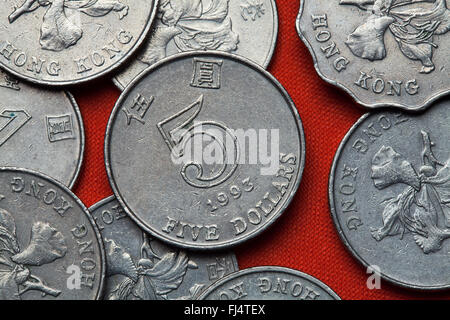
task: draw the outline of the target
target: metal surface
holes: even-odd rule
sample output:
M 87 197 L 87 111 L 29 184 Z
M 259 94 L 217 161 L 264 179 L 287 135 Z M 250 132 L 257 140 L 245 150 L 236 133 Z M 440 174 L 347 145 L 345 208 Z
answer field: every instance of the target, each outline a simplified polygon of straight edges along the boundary
M 159 13 L 152 28 L 151 35 L 134 60 L 114 78 L 114 83 L 122 90 L 144 69 L 167 56 L 182 52 L 194 50 L 217 50 L 237 54 L 247 58 L 266 68 L 270 61 L 276 45 L 278 29 L 278 16 L 275 0 L 234 0 L 230 1 L 214 0 L 185 0 L 181 1 L 167 0 L 161 0 L 159 4 Z
M 135 52 L 147 35 L 156 12 L 157 0 L 142 1 L 138 0 L 99 0 L 95 1 L 83 0 L 79 1 L 65 0 L 40 1 L 36 0 L 13 0 L 11 1 L 2 1 L 2 8 L 0 12 L 0 66 L 17 76 L 29 81 L 41 84 L 57 86 L 78 84 L 102 76 L 116 68 Z
M 317 279 L 309 275 L 296 270 L 274 266 L 263 266 L 242 270 L 226 277 L 217 282 L 207 289 L 198 299 L 205 300 L 253 300 L 257 301 L 266 300 L 340 300 L 339 296 L 326 285 Z
M 100 230 L 106 249 L 106 281 L 104 298 L 111 300 L 177 300 L 195 299 L 206 288 L 211 284 L 229 274 L 239 270 L 235 255 L 231 253 L 202 254 L 183 251 L 168 246 L 146 234 L 128 217 L 113 195 L 101 201 L 89 209 Z
M 395 284 L 410 288 L 431 290 L 450 288 L 450 252 L 449 229 L 450 221 L 449 206 L 450 182 L 449 167 L 450 103 L 447 99 L 435 104 L 423 114 L 417 115 L 387 111 L 366 114 L 349 131 L 337 151 L 330 174 L 329 189 L 329 198 L 332 215 L 339 234 L 350 252 L 363 264 L 380 273 L 382 277 Z
M 72 95 L 68 92 L 56 91 L 40 88 L 18 81 L 0 70 L 0 146 L 1 150 L 0 157 L 0 166 L 12 166 L 31 169 L 50 176 L 70 187 L 74 185 L 82 164 L 84 145 L 84 130 L 80 112 Z
M 1 167 L 0 172 L 0 212 L 1 262 L 0 285 L 1 299 L 24 300 L 46 299 L 81 300 L 98 299 L 102 293 L 105 270 L 103 246 L 99 232 L 86 208 L 76 196 L 66 187 L 49 177 L 23 169 Z
M 108 124 L 105 142 L 105 158 L 108 175 L 115 194 L 121 204 L 138 225 L 156 237 L 177 246 L 194 249 L 218 249 L 238 244 L 261 233 L 279 217 L 291 201 L 299 185 L 304 165 L 305 153 L 304 135 L 301 122 L 293 102 L 281 85 L 267 72 L 255 64 L 238 56 L 221 53 L 194 52 L 181 54 L 167 59 L 146 70 L 123 92 L 114 109 Z M 223 164 L 211 165 L 194 161 L 180 163 L 178 156 L 191 154 L 186 149 L 193 135 L 199 137 L 205 133 L 223 147 L 223 154 L 230 155 Z M 252 131 L 258 139 L 258 133 L 262 135 L 261 140 L 252 144 L 253 154 L 266 152 L 258 145 L 269 135 L 278 130 L 279 144 L 267 146 L 277 162 L 274 173 L 263 175 L 261 169 L 269 167 L 258 160 L 251 164 L 249 152 L 240 152 L 245 140 L 238 145 L 238 137 L 231 132 L 239 129 L 244 132 Z M 211 149 L 201 146 L 201 156 Z M 211 76 L 208 81 L 202 83 L 204 74 Z
M 380 0 L 342 0 L 338 1 L 320 0 L 305 0 L 301 2 L 297 25 L 298 33 L 311 52 L 317 72 L 326 81 L 345 90 L 359 103 L 369 108 L 392 106 L 407 110 L 423 110 L 437 99 L 450 92 L 450 68 L 448 68 L 448 59 L 450 43 L 450 0 L 415 1 L 393 0 L 388 1 Z

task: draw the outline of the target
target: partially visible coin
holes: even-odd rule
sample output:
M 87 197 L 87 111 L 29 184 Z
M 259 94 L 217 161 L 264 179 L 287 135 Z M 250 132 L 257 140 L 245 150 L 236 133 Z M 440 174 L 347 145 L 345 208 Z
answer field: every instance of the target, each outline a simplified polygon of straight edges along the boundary
M 107 266 L 105 292 L 104 298 L 112 300 L 160 300 L 164 299 L 175 300 L 195 299 L 206 288 L 211 284 L 229 274 L 238 271 L 238 266 L 235 255 L 231 253 L 202 254 L 183 251 L 165 245 L 144 232 L 128 217 L 113 195 L 101 201 L 89 209 L 101 233 L 106 249 L 106 260 Z
M 41 84 L 57 86 L 78 84 L 100 77 L 116 68 L 135 52 L 147 35 L 156 12 L 158 0 L 149 0 L 145 1 L 137 0 L 53 0 L 49 1 L 33 0 L 4 1 L 0 14 L 0 66 L 17 76 L 29 81 Z
M 181 1 L 173 0 L 160 0 L 159 5 L 159 13 L 152 30 L 151 35 L 134 61 L 114 78 L 115 84 L 122 90 L 144 69 L 165 57 L 181 52 L 196 50 L 217 50 L 241 55 L 253 61 L 266 68 L 270 61 L 275 48 L 278 30 L 278 18 L 275 0 L 185 0 Z
M 26 300 L 47 299 L 78 300 L 99 299 L 102 293 L 105 271 L 103 246 L 99 232 L 85 206 L 69 189 L 50 177 L 28 170 L 13 168 L 0 168 L 0 300 Z
M 279 83 L 266 71 L 250 61 L 235 55 L 215 52 L 190 52 L 171 57 L 149 68 L 130 84 L 122 94 L 113 111 L 108 124 L 105 142 L 105 158 L 108 175 L 115 194 L 127 213 L 144 229 L 159 239 L 180 247 L 195 249 L 215 249 L 229 247 L 250 239 L 263 231 L 279 217 L 291 201 L 299 185 L 305 158 L 305 146 L 302 125 L 294 103 Z
M 232 274 L 218 281 L 202 293 L 199 299 L 204 300 L 309 300 L 340 300 L 339 296 L 326 285 L 317 279 L 309 275 L 296 270 L 282 267 L 272 266 L 263 266 L 246 269 Z
M 450 69 L 449 64 L 450 32 L 450 0 L 417 1 L 391 0 L 342 0 L 338 1 L 320 0 L 305 0 L 301 2 L 297 25 L 298 33 L 311 52 L 317 72 L 324 80 L 345 90 L 359 103 L 370 108 L 393 106 L 406 110 L 423 110 L 440 97 L 450 92 Z
M 50 176 L 70 187 L 74 185 L 82 164 L 84 145 L 84 130 L 80 112 L 74 98 L 70 93 L 40 88 L 21 82 L 1 71 L 0 72 L 0 166 L 12 166 L 31 169 Z
M 373 273 L 378 273 L 384 278 L 395 284 L 416 289 L 450 289 L 450 113 L 450 101 L 448 99 L 439 102 L 420 115 L 414 115 L 386 110 L 381 112 L 365 114 L 348 132 L 337 151 L 330 174 L 329 195 L 332 216 L 339 234 L 350 252 Z

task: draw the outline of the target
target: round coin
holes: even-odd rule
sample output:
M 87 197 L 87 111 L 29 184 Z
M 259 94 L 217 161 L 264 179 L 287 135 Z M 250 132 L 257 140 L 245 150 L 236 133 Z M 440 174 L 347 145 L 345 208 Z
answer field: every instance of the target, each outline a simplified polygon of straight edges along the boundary
M 101 295 L 104 279 L 104 251 L 99 232 L 87 210 L 78 198 L 66 187 L 49 177 L 23 169 L 2 167 L 0 171 L 0 234 L 1 244 L 0 259 L 1 263 L 0 282 L 0 299 L 25 300 L 47 299 L 80 300 L 98 299 Z
M 326 285 L 317 279 L 309 275 L 296 270 L 282 267 L 272 266 L 263 266 L 242 270 L 226 277 L 220 280 L 211 286 L 202 293 L 199 299 L 204 300 L 253 300 L 257 301 L 266 300 L 340 300 L 339 296 Z
M 203 290 L 214 282 L 231 273 L 238 271 L 238 265 L 235 255 L 231 253 L 225 253 L 205 254 L 188 252 L 169 247 L 142 231 L 126 214 L 113 195 L 101 201 L 89 209 L 100 231 L 105 245 L 106 257 L 106 281 L 104 298 L 110 300 L 177 300 L 196 299 Z
M 434 105 L 423 114 L 414 115 L 387 110 L 364 115 L 348 132 L 337 151 L 330 174 L 329 193 L 331 213 L 339 234 L 347 247 L 360 262 L 393 283 L 401 286 L 418 289 L 441 289 L 450 288 L 450 205 L 450 138 L 450 101 L 444 100 Z
M 133 54 L 146 37 L 156 12 L 157 0 L 142 1 L 138 0 L 53 0 L 49 1 L 31 0 L 4 1 L 0 16 L 1 27 L 0 32 L 0 65 L 15 75 L 29 81 L 41 84 L 57 86 L 77 84 L 97 78 L 116 68 Z
M 28 168 L 50 176 L 70 187 L 74 185 L 82 164 L 84 145 L 84 130 L 80 113 L 77 105 L 71 93 L 38 88 L 18 81 L 0 70 L 0 147 L 2 151 L 0 155 L 0 166 Z
M 237 54 L 247 58 L 266 68 L 270 61 L 276 44 L 278 29 L 278 18 L 275 0 L 244 0 L 240 1 L 206 0 L 161 0 L 159 4 L 158 15 L 152 28 L 151 35 L 134 61 L 118 74 L 114 79 L 115 84 L 121 89 L 125 88 L 141 71 L 165 57 L 181 52 L 196 50 L 217 50 Z
M 144 229 L 155 237 L 181 247 L 195 249 L 217 249 L 235 245 L 259 234 L 277 219 L 288 205 L 299 185 L 305 157 L 305 146 L 302 125 L 293 101 L 279 83 L 266 71 L 254 63 L 234 55 L 214 52 L 190 52 L 169 58 L 149 68 L 130 84 L 120 97 L 109 120 L 105 142 L 105 160 L 110 182 L 115 194 L 127 213 Z
M 434 101 L 450 91 L 450 68 L 448 68 L 448 59 L 450 43 L 450 0 L 417 1 L 391 0 L 387 1 L 377 0 L 342 0 L 338 1 L 320 0 L 306 0 L 301 2 L 297 25 L 298 33 L 311 52 L 317 72 L 324 80 L 345 90 L 359 103 L 370 108 L 393 106 L 406 110 L 423 110 Z

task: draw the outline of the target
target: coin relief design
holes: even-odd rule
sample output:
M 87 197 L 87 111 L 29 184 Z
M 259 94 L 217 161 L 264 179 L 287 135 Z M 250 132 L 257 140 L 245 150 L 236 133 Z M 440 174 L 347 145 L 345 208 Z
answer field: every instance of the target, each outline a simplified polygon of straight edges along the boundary
M 203 292 L 199 298 L 201 300 L 252 300 L 256 301 L 267 300 L 340 300 L 339 296 L 327 286 L 317 279 L 309 275 L 296 270 L 282 267 L 270 266 L 261 266 L 242 270 L 232 274 L 218 281 Z
M 422 152 L 423 162 L 419 170 L 416 170 L 410 162 L 392 148 L 383 146 L 374 156 L 371 169 L 373 182 L 376 188 L 383 189 L 396 184 L 404 184 L 408 186 L 396 197 L 384 200 L 384 208 L 382 213 L 383 221 L 383 227 L 372 230 L 372 235 L 378 242 L 389 236 L 398 236 L 403 237 L 406 232 L 411 232 L 416 243 L 426 254 L 440 250 L 444 241 L 450 237 L 450 161 L 441 162 L 433 155 L 432 146 L 436 144 L 431 141 L 428 132 L 421 131 L 423 139 L 423 148 Z
M 365 1 L 363 5 L 359 2 L 354 0 L 341 0 L 340 5 L 351 5 L 356 6 L 364 11 L 368 11 L 370 3 L 373 5 L 372 14 L 368 17 L 366 22 L 357 28 L 353 33 L 349 35 L 346 44 L 350 49 L 354 55 L 371 61 L 378 60 L 383 60 L 387 55 L 384 40 L 384 34 L 389 29 L 391 33 L 405 57 L 414 60 L 420 61 L 422 65 L 420 73 L 430 73 L 435 70 L 435 66 L 432 60 L 433 50 L 439 46 L 433 42 L 433 37 L 443 35 L 450 31 L 450 12 L 447 7 L 446 0 L 426 1 L 420 1 L 404 0 L 400 1 L 386 0 Z M 418 3 L 428 3 L 433 2 L 433 5 L 428 9 Z
M 128 14 L 128 6 L 126 6 L 119 1 L 107 1 L 103 0 L 91 1 L 75 1 L 57 0 L 45 2 L 41 2 L 37 0 L 27 0 L 19 7 L 15 7 L 13 12 L 7 17 L 11 24 L 23 15 L 34 11 L 41 7 L 49 7 L 44 15 L 42 25 L 40 29 L 41 36 L 39 41 L 42 49 L 59 52 L 71 46 L 76 44 L 83 34 L 83 30 L 69 20 L 66 14 L 66 8 L 73 9 L 93 17 L 100 17 L 106 15 L 112 11 L 118 12 L 120 20 Z
M 100 76 L 116 67 L 136 50 L 138 46 L 144 39 L 156 12 L 156 1 L 148 1 L 144 3 L 130 0 L 54 0 L 50 1 L 30 0 L 16 0 L 5 3 L 0 19 L 4 26 L 1 33 L 2 39 L 0 43 L 0 64 L 10 72 L 17 76 L 36 83 L 54 85 L 69 85 L 89 80 Z M 20 30 L 27 30 L 26 35 Z
M 3 274 L 2 280 L 0 286 L 0 291 L 13 293 L 13 296 L 2 298 L 18 298 L 28 291 L 37 291 L 49 296 L 58 297 L 61 293 L 61 291 L 45 285 L 43 280 L 30 273 L 30 266 L 40 266 L 49 264 L 58 259 L 64 257 L 67 251 L 67 248 L 64 237 L 59 231 L 53 228 L 50 224 L 40 221 L 34 223 L 31 230 L 31 238 L 28 245 L 21 251 L 16 234 L 16 227 L 14 219 L 8 211 L 0 209 L 0 238 L 3 239 L 2 244 L 2 252 L 0 256 L 3 265 L 6 269 Z
M 310 49 L 318 72 L 325 80 L 344 89 L 354 97 L 358 103 L 370 108 L 390 105 L 409 110 L 421 110 L 426 108 L 436 99 L 448 93 L 450 87 L 447 63 L 450 23 L 449 0 L 372 0 L 368 1 L 352 0 L 338 1 L 304 1 L 301 6 L 297 26 L 300 36 Z M 344 25 L 338 21 L 348 21 Z
M 90 210 L 99 228 L 105 243 L 107 268 L 106 288 L 104 299 L 113 300 L 170 300 L 175 299 L 180 300 L 195 299 L 210 284 L 225 276 L 238 270 L 235 255 L 230 253 L 202 254 L 179 250 L 165 245 L 144 232 L 133 222 L 129 218 L 123 209 L 114 197 L 110 197 L 93 206 Z
M 278 20 L 276 6 L 274 0 L 185 0 L 181 1 L 169 0 L 160 0 L 158 8 L 158 14 L 149 39 L 140 52 L 134 62 L 115 77 L 115 82 L 122 90 L 136 76 L 147 67 L 166 57 L 176 53 L 197 50 L 215 50 L 239 54 L 244 56 L 267 68 L 274 50 L 278 29 Z M 254 33 L 255 29 L 261 30 L 260 35 L 264 34 L 264 38 Z
M 352 128 L 342 142 L 336 155 L 330 175 L 329 191 L 331 212 L 339 233 L 348 249 L 366 266 L 378 266 L 384 278 L 396 284 L 417 289 L 443 289 L 449 287 L 448 271 L 450 267 L 448 261 L 450 229 L 450 180 L 448 144 L 446 137 L 449 116 L 448 112 L 449 100 L 443 100 L 422 114 L 416 115 L 386 111 L 364 115 Z
M 125 210 L 138 225 L 158 239 L 186 249 L 214 249 L 230 247 L 259 234 L 275 221 L 287 207 L 299 185 L 304 164 L 305 146 L 301 122 L 293 102 L 278 82 L 259 66 L 237 56 L 224 53 L 189 52 L 162 61 L 141 74 L 122 94 L 110 118 L 105 143 L 105 163 L 114 193 Z M 251 117 L 248 110 L 253 110 Z
M 27 300 L 46 299 L 81 300 L 98 299 L 102 293 L 104 276 L 104 252 L 99 233 L 86 209 L 70 190 L 49 177 L 28 170 L 13 168 L 0 168 L 0 299 L 5 300 Z
M 71 188 L 75 182 L 82 164 L 84 148 L 84 130 L 80 112 L 74 98 L 69 92 L 39 88 L 18 80 L 0 70 L 0 94 L 2 98 L 0 106 L 0 165 L 27 168 L 49 175 Z
M 238 157 L 239 147 L 237 138 L 233 132 L 224 125 L 214 121 L 201 121 L 191 124 L 201 111 L 203 106 L 203 94 L 197 101 L 180 112 L 158 123 L 158 127 L 172 154 L 179 157 L 183 156 L 185 151 L 189 144 L 198 135 L 208 135 L 217 143 L 223 156 L 221 168 L 214 174 L 206 177 L 204 173 L 203 165 L 199 163 L 190 162 L 181 167 L 180 173 L 186 183 L 197 188 L 211 188 L 222 184 L 232 176 L 238 167 Z M 208 132 L 209 129 L 218 130 L 231 139 L 232 145 L 226 143 L 226 138 L 222 141 L 220 135 L 215 136 Z M 165 127 L 177 120 L 184 120 L 179 122 L 183 126 L 171 127 Z M 186 130 L 181 136 L 173 134 L 179 132 L 187 124 Z M 188 174 L 189 168 L 194 167 L 196 174 Z M 188 113 L 193 115 L 189 118 L 185 119 Z M 231 159 L 226 158 L 231 154 Z

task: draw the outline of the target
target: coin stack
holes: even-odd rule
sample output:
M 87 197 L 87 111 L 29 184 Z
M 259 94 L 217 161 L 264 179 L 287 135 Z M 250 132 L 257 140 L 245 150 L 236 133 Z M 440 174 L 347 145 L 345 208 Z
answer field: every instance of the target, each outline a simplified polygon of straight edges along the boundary
M 280 82 L 266 70 L 276 47 L 278 31 L 278 16 L 275 0 L 108 0 L 70 1 L 12 0 L 0 9 L 0 94 L 3 102 L 0 112 L 0 236 L 0 299 L 127 300 L 249 299 L 258 300 L 340 300 L 339 296 L 321 281 L 302 271 L 278 266 L 261 266 L 240 270 L 233 249 L 269 230 L 290 204 L 300 184 L 305 163 L 305 133 L 296 105 Z M 445 155 L 448 127 L 448 101 L 433 102 L 449 91 L 445 35 L 450 29 L 450 14 L 446 0 L 424 1 L 303 0 L 297 22 L 298 33 L 311 52 L 319 76 L 346 91 L 362 106 L 373 109 L 354 125 L 341 143 L 330 172 L 329 191 L 331 215 L 343 242 L 361 263 L 376 270 L 385 280 L 414 289 L 448 289 L 450 218 L 450 170 Z M 85 146 L 83 119 L 74 98 L 67 90 L 95 80 L 113 81 L 121 93 L 109 117 L 104 143 L 104 157 L 107 176 L 114 194 L 89 208 L 71 191 L 80 172 Z

